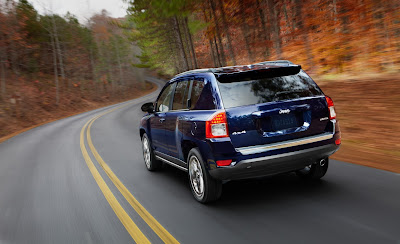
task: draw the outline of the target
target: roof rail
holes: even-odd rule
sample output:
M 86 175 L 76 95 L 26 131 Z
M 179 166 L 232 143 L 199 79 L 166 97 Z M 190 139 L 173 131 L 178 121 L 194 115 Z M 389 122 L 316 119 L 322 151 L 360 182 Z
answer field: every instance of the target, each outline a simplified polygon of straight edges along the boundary
M 199 73 L 211 72 L 213 71 L 209 68 L 205 68 L 207 69 L 196 69 L 183 72 L 178 74 L 174 76 L 174 78 L 182 75 L 192 74 Z

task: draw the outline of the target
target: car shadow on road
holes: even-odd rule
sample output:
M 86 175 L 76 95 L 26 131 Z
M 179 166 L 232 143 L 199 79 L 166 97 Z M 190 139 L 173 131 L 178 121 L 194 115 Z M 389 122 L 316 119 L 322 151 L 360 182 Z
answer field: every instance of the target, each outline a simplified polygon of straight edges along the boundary
M 283 203 L 287 201 L 292 202 L 307 198 L 322 197 L 337 187 L 328 181 L 324 180 L 311 181 L 302 179 L 295 175 L 295 173 L 287 173 L 285 174 L 248 180 L 232 181 L 225 184 L 224 183 L 222 196 L 219 201 L 214 204 L 217 206 L 223 206 L 247 204 L 249 205 L 254 204 L 260 204 L 270 203 L 275 204 L 279 202 Z
M 235 181 L 231 181 L 223 184 L 223 190 L 221 198 L 218 201 L 205 205 L 209 207 L 223 208 L 247 205 L 253 207 L 259 205 L 274 205 L 302 201 L 335 199 L 343 192 L 342 188 L 334 182 L 324 179 L 313 181 L 305 180 L 300 178 L 294 173 L 288 173 L 267 177 Z M 162 172 L 173 182 L 179 184 L 184 184 L 188 190 L 188 194 L 190 194 L 189 183 L 187 173 L 168 165 L 164 165 Z

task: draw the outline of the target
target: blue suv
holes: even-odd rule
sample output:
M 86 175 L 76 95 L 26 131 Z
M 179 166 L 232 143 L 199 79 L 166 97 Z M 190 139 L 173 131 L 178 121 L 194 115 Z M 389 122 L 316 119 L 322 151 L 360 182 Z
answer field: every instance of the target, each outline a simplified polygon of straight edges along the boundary
M 324 94 L 315 82 L 299 66 L 287 61 L 270 61 L 250 65 L 194 70 L 182 73 L 176 76 L 165 85 L 155 102 L 142 104 L 142 111 L 148 113 L 141 119 L 140 130 L 145 165 L 149 171 L 158 170 L 164 162 L 188 173 L 192 193 L 196 200 L 203 203 L 217 200 L 221 196 L 223 182 L 234 180 L 266 176 L 289 172 L 294 172 L 302 178 L 311 179 L 319 179 L 326 174 L 328 167 L 328 157 L 338 150 L 341 140 L 340 131 L 332 99 Z

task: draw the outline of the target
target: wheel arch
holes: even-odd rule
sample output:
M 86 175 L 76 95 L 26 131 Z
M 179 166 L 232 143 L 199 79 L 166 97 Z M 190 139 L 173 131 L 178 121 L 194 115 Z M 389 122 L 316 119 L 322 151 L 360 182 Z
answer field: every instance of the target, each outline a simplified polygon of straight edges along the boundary
M 189 153 L 191 149 L 196 148 L 198 148 L 198 145 L 194 142 L 190 140 L 183 140 L 181 145 L 184 161 L 187 162 L 188 156 Z
M 147 134 L 146 130 L 144 128 L 140 128 L 140 138 L 142 139 L 144 134 L 146 133 Z M 148 134 L 148 136 L 149 136 L 149 135 Z

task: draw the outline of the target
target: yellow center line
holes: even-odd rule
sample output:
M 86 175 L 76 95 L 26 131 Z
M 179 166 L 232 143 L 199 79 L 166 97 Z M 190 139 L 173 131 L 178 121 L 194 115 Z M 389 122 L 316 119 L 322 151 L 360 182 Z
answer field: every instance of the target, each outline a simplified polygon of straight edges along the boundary
M 80 145 L 83 156 L 89 169 L 109 204 L 114 211 L 117 216 L 128 232 L 136 243 L 151 243 L 147 238 L 141 231 L 129 216 L 117 200 L 96 168 L 88 153 L 84 143 L 84 132 L 87 126 L 93 119 L 90 119 L 84 126 L 81 131 L 80 136 Z
M 99 154 L 93 144 L 90 133 L 91 127 L 95 120 L 99 118 L 104 115 L 129 105 L 129 103 L 120 107 L 111 110 L 101 114 L 93 119 L 90 123 L 87 130 L 87 138 L 88 144 L 94 156 L 103 169 L 106 173 L 110 179 L 125 198 L 133 208 L 149 226 L 160 238 L 164 243 L 173 243 L 175 244 L 180 243 L 150 214 L 143 206 L 142 206 L 124 185 L 113 172 L 109 166 L 105 162 Z

